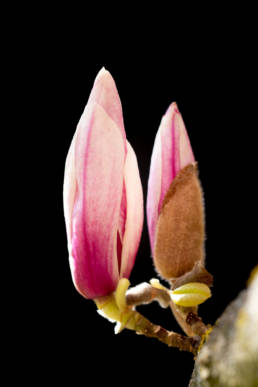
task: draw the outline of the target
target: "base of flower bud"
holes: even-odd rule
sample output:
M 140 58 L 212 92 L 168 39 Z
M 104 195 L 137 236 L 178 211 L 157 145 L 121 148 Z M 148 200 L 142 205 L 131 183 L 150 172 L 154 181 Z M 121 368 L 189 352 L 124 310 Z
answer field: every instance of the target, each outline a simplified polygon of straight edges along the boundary
M 152 279 L 150 282 L 152 286 L 169 295 L 171 301 L 169 304 L 172 312 L 176 320 L 186 334 L 191 337 L 199 336 L 201 338 L 205 335 L 209 327 L 204 324 L 202 320 L 197 313 L 197 305 L 203 302 L 211 296 L 210 290 L 208 286 L 202 283 L 191 283 L 185 284 L 178 288 L 172 291 L 161 285 L 158 279 Z
M 130 284 L 129 280 L 125 278 L 121 278 L 119 282 L 116 291 L 107 296 L 99 298 L 94 300 L 98 308 L 98 313 L 103 317 L 107 319 L 112 322 L 116 322 L 115 333 L 119 333 L 122 329 L 126 328 L 130 329 L 134 329 L 135 325 L 135 311 L 132 307 L 128 307 L 126 301 L 125 294 Z
M 133 330 L 138 334 L 158 339 L 160 341 L 171 347 L 176 347 L 182 350 L 197 354 L 197 350 L 200 342 L 200 337 L 188 337 L 169 331 L 158 325 L 153 324 L 147 319 L 135 310 L 133 305 L 128 305 L 126 293 L 130 283 L 127 279 L 121 279 L 118 284 L 116 291 L 105 297 L 99 298 L 94 300 L 98 308 L 98 313 L 112 322 L 116 322 L 115 333 L 119 333 L 125 328 Z M 161 289 L 157 293 L 155 288 L 147 284 L 149 286 L 145 290 L 145 295 L 150 298 L 149 302 L 155 299 L 160 299 L 164 302 L 167 302 L 167 292 Z M 150 288 L 154 289 L 154 292 L 150 292 Z

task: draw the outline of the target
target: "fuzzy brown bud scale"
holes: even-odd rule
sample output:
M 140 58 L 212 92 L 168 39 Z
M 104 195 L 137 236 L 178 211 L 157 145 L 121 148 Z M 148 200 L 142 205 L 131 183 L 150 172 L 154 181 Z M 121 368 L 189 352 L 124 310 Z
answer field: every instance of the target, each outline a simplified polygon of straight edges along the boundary
M 201 186 L 198 176 L 197 162 L 186 166 L 180 171 L 172 182 L 162 204 L 162 206 L 157 225 L 156 232 L 154 252 L 154 259 L 155 267 L 162 277 L 168 280 L 172 280 L 182 276 L 191 271 L 197 263 L 203 264 L 205 256 L 204 250 L 205 230 L 203 198 Z

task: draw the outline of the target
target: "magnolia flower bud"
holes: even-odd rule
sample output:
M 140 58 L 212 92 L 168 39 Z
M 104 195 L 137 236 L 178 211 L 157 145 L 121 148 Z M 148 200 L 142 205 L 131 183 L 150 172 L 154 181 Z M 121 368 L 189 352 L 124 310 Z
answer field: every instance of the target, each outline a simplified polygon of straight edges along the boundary
M 128 278 L 133 267 L 140 240 L 143 222 L 143 197 L 136 156 L 130 144 L 126 141 L 121 104 L 115 83 L 109 72 L 103 68 L 97 76 L 87 104 L 79 122 L 68 153 L 66 161 L 64 183 L 64 211 L 68 243 L 69 259 L 73 280 L 76 288 L 86 298 L 94 299 L 107 295 L 115 290 L 120 279 L 124 277 Z
M 182 276 L 191 271 L 195 265 L 204 262 L 204 212 L 201 186 L 198 178 L 197 167 L 183 120 L 175 103 L 172 103 L 163 118 L 156 136 L 151 162 L 148 186 L 147 209 L 147 215 L 149 234 L 153 258 L 156 269 L 165 279 L 172 280 Z

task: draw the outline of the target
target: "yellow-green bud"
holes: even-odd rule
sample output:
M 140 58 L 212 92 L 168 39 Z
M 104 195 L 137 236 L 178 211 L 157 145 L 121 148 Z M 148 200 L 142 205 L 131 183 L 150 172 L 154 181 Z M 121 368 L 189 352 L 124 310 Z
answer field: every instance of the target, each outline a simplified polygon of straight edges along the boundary
M 190 283 L 188 283 L 181 286 L 170 292 L 171 298 L 176 305 L 187 307 L 193 307 L 198 305 L 204 302 L 209 298 L 211 297 L 211 292 L 208 286 L 202 283 L 194 282 Z

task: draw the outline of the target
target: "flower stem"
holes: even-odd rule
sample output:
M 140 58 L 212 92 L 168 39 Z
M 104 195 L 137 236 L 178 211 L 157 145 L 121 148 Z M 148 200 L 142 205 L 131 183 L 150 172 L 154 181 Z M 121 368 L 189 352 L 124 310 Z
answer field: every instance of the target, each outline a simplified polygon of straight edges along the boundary
M 146 304 L 153 302 L 154 300 L 158 302 L 163 308 L 165 308 L 169 306 L 171 300 L 170 297 L 167 292 L 161 289 L 156 288 L 145 282 L 138 285 L 127 290 L 126 295 L 126 304 L 129 306 L 134 306 Z
M 170 347 L 176 347 L 181 350 L 190 352 L 196 354 L 200 342 L 199 338 L 188 337 L 171 331 L 169 331 L 162 327 L 151 322 L 139 313 L 137 312 L 135 317 L 136 319 L 135 330 L 137 334 L 141 334 L 146 336 L 155 338 L 164 343 Z
M 176 305 L 172 302 L 171 301 L 170 306 L 170 307 L 174 316 L 178 323 L 186 334 L 189 336 L 193 336 L 197 335 L 201 337 L 202 337 L 209 328 L 209 326 L 207 326 L 203 323 L 202 319 L 198 316 L 197 312 L 197 308 L 181 307 Z

